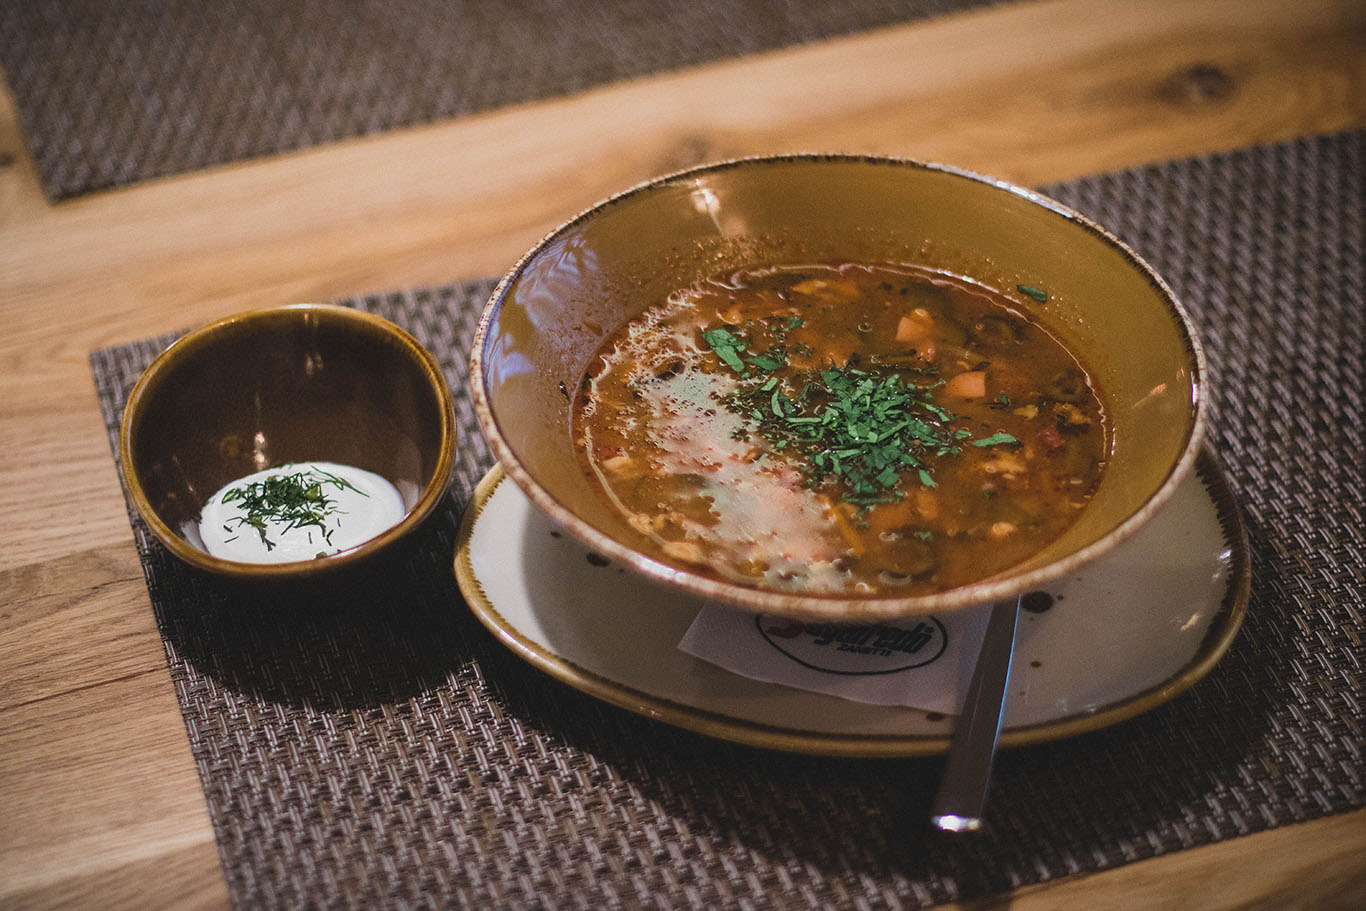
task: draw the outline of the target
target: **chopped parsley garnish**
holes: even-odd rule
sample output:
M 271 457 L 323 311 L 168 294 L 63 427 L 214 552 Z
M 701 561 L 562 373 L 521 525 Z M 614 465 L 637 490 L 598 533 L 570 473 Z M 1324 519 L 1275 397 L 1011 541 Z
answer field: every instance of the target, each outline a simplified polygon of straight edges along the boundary
M 1041 303 L 1048 302 L 1049 296 L 1047 291 L 1038 287 L 1024 284 L 1017 284 L 1017 291 Z
M 703 339 L 726 365 L 743 376 L 747 376 L 750 368 L 768 374 L 786 365 L 786 350 L 783 344 L 788 332 L 802 325 L 802 317 L 787 317 L 773 317 L 764 321 L 768 330 L 776 339 L 775 344 L 765 351 L 742 357 L 749 349 L 749 341 L 743 329 L 754 327 L 750 322 L 743 328 L 725 326 L 704 331 Z
M 745 372 L 745 365 L 739 356 L 746 348 L 746 342 L 725 327 L 704 331 L 703 337 L 706 342 L 731 369 L 741 373 Z
M 236 523 L 236 528 L 248 526 L 256 530 L 267 550 L 272 550 L 276 544 L 267 538 L 267 523 L 271 521 L 284 523 L 283 533 L 295 528 L 316 526 L 330 545 L 332 532 L 326 525 L 327 517 L 341 512 L 336 506 L 336 501 L 324 492 L 325 486 L 356 491 L 363 496 L 368 495 L 343 478 L 319 468 L 271 475 L 262 480 L 232 488 L 222 495 L 221 503 L 238 503 L 245 515 L 232 517 L 227 523 Z M 232 531 L 228 524 L 224 524 L 225 530 Z
M 742 331 L 733 327 L 703 331 L 703 339 L 724 363 L 739 374 L 742 383 L 723 400 L 732 411 L 753 421 L 756 429 L 776 451 L 794 451 L 805 465 L 808 483 L 814 488 L 831 479 L 843 486 L 842 500 L 865 508 L 901 499 L 902 472 L 912 471 L 924 486 L 936 487 L 929 459 L 961 453 L 960 445 L 972 432 L 952 425 L 956 417 L 934 401 L 934 391 L 945 383 L 937 379 L 925 386 L 909 383 L 900 372 L 873 372 L 848 365 L 805 371 L 785 380 L 769 374 L 787 363 L 781 341 L 762 355 L 741 359 L 751 340 Z M 980 446 L 1019 442 L 1009 434 L 999 433 L 971 443 Z M 754 378 L 751 368 L 766 374 Z

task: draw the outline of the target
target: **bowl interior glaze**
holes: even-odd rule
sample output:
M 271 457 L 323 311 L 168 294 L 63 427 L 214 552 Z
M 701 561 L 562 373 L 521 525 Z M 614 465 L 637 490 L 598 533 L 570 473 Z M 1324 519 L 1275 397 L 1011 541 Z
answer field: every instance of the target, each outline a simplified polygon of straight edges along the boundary
M 133 501 L 155 535 L 182 560 L 212 571 L 247 577 L 273 577 L 313 573 L 356 562 L 403 536 L 431 511 L 447 488 L 452 470 L 455 439 L 451 395 L 438 364 L 414 338 L 385 319 L 341 306 L 304 304 L 241 313 L 192 332 L 172 344 L 145 371 L 130 396 L 120 429 L 121 468 Z M 408 511 L 401 522 L 376 538 L 326 558 L 282 564 L 249 564 L 218 559 L 205 552 L 194 531 L 201 506 L 224 484 L 264 468 L 310 460 L 335 462 L 373 471 L 395 484 Z
M 1193 463 L 1204 429 L 1203 356 L 1188 317 L 1158 275 L 1117 239 L 1085 218 L 1038 194 L 948 167 L 903 160 L 840 156 L 787 156 L 720 163 L 661 178 L 607 200 L 554 231 L 522 259 L 495 290 L 480 324 L 471 363 L 477 414 L 502 466 L 537 505 L 584 542 L 625 565 L 734 606 L 791 616 L 867 620 L 955 609 L 1029 590 L 1104 552 L 1133 531 L 1162 504 Z M 1003 291 L 1068 345 L 1094 375 L 1104 397 L 1112 432 L 1113 456 L 1094 500 L 1065 534 L 1033 559 L 999 576 L 940 594 L 917 597 L 833 597 L 778 593 L 714 580 L 644 555 L 634 548 L 635 532 L 585 483 L 570 437 L 571 397 L 604 338 L 644 308 L 699 279 L 744 266 L 842 261 L 910 262 L 956 273 Z M 1046 289 L 1050 298 L 1042 305 L 1016 290 L 1020 284 Z

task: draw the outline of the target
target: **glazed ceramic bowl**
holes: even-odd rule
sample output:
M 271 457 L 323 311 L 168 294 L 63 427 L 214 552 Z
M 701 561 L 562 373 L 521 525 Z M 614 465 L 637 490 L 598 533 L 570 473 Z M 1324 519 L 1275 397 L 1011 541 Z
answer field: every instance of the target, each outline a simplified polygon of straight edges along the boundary
M 1203 355 L 1190 321 L 1164 281 L 1128 247 L 1090 220 L 1039 194 L 953 168 L 914 161 L 842 156 L 788 156 L 723 162 L 667 176 L 620 193 L 557 228 L 526 254 L 496 288 L 479 325 L 470 366 L 478 417 L 504 470 L 542 511 L 605 558 L 717 602 L 772 614 L 832 620 L 868 621 L 968 607 L 1035 589 L 1108 551 L 1142 525 L 1164 504 L 1195 461 L 1205 424 Z M 1095 496 L 1068 531 L 1034 558 L 1002 574 L 930 596 L 843 597 L 771 591 L 708 578 L 639 551 L 637 533 L 585 482 L 570 439 L 570 399 L 604 338 L 640 311 L 699 279 L 745 266 L 843 261 L 911 262 L 962 275 L 1003 292 L 1035 320 L 1059 335 L 1090 369 L 1104 395 L 1113 441 L 1112 457 Z M 1047 288 L 1046 304 L 1017 289 Z
M 449 486 L 456 442 L 451 394 L 437 362 L 414 338 L 391 322 L 361 311 L 333 305 L 301 304 L 239 313 L 187 334 L 168 347 L 144 372 L 128 398 L 120 430 L 121 471 L 135 506 L 152 532 L 175 556 L 196 567 L 238 578 L 274 580 L 322 574 L 361 562 L 404 538 L 435 508 Z M 197 533 L 200 508 L 222 485 L 266 468 L 302 461 L 332 462 L 376 472 L 397 488 L 407 512 L 397 524 L 359 545 L 323 558 L 274 564 L 236 562 L 209 555 Z

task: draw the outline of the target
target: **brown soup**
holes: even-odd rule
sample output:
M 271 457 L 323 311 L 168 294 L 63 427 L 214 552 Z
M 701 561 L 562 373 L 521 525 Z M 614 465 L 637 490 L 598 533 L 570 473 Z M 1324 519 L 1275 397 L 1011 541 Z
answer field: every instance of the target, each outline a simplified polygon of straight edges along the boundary
M 574 438 L 587 479 L 627 518 L 647 552 L 713 577 L 762 588 L 823 594 L 924 595 L 979 581 L 1031 557 L 1063 532 L 1093 495 L 1106 463 L 1109 442 L 1100 398 L 1080 362 L 1008 297 L 963 279 L 911 265 L 845 263 L 758 268 L 719 276 L 674 293 L 616 332 L 602 347 L 575 397 Z

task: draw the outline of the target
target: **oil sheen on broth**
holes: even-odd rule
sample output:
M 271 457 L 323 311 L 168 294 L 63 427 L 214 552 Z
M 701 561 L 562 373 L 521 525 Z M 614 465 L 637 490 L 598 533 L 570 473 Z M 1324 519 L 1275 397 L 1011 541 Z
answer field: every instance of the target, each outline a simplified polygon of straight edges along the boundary
M 1092 497 L 1106 463 L 1109 441 L 1101 401 L 1081 364 L 1049 333 L 1026 317 L 1009 298 L 961 278 L 910 265 L 844 263 L 757 268 L 721 275 L 676 292 L 616 332 L 600 349 L 574 400 L 573 433 L 586 476 L 640 533 L 646 550 L 710 576 L 761 588 L 833 595 L 922 595 L 979 581 L 1028 558 L 1060 535 Z

